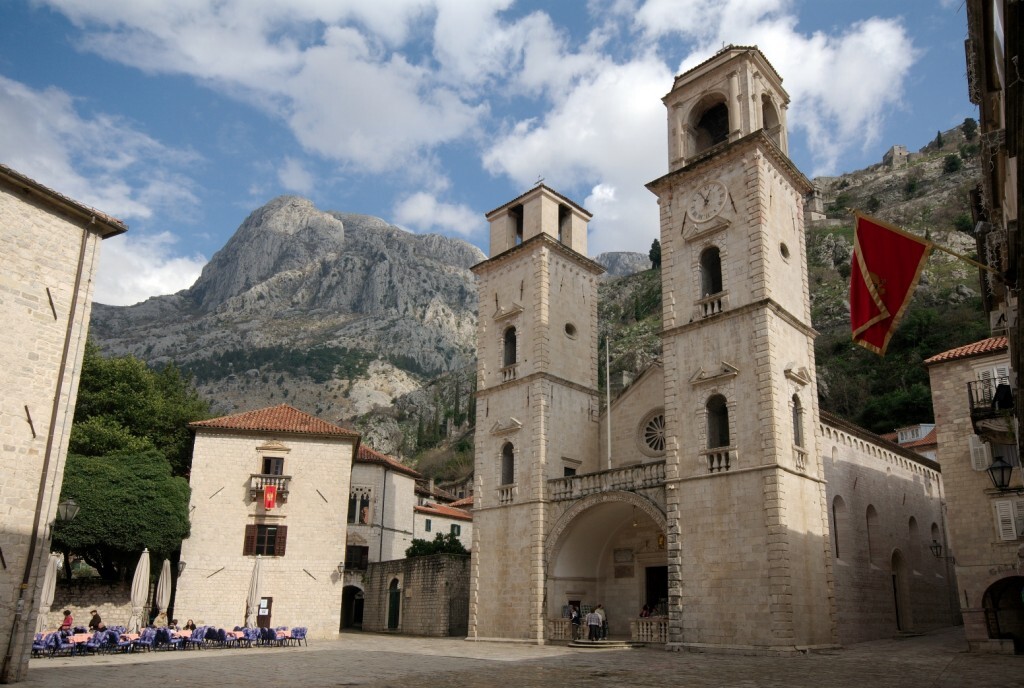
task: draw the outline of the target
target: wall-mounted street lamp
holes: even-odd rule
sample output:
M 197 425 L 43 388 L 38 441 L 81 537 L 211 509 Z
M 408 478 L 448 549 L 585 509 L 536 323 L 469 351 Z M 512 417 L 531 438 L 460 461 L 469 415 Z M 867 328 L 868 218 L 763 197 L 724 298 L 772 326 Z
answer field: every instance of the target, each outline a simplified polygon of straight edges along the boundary
M 73 499 L 68 499 L 59 503 L 57 511 L 57 520 L 60 521 L 65 522 L 73 520 L 77 515 L 80 510 L 80 508 Z
M 943 547 L 937 540 L 933 539 L 931 544 L 929 548 L 934 556 L 941 559 Z
M 1006 491 L 1009 487 L 1013 467 L 1000 456 L 994 458 L 992 464 L 986 469 L 991 477 L 993 484 L 997 490 Z
M 337 567 L 336 567 L 339 574 L 343 576 L 345 571 L 345 565 L 344 561 L 338 563 Z

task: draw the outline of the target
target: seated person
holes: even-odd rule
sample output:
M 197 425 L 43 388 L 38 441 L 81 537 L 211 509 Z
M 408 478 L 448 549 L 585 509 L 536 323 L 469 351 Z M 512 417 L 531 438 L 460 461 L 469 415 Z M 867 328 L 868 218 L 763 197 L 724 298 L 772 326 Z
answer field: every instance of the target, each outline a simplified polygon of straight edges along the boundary
M 72 631 L 74 621 L 70 610 L 65 609 L 63 612 L 64 617 L 59 629 L 61 632 L 68 633 Z
M 88 627 L 90 631 L 101 631 L 106 630 L 106 627 L 103 623 L 99 614 L 95 609 L 91 611 L 92 616 L 89 623 Z

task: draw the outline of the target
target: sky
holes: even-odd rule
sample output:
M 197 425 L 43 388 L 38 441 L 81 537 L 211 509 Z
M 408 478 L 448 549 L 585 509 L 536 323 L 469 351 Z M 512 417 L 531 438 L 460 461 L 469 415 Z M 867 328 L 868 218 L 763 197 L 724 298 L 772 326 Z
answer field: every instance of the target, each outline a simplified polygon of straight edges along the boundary
M 779 72 L 792 101 L 788 111 L 790 157 L 808 177 L 853 171 L 876 163 L 894 143 L 917 151 L 942 131 L 978 115 L 967 97 L 964 50 L 966 18 L 962 0 L 562 0 L 556 2 L 488 0 L 0 0 L 0 162 L 129 224 L 129 233 L 103 241 L 94 297 L 97 302 L 124 306 L 189 287 L 250 212 L 283 193 L 308 197 L 321 209 L 374 215 L 415 233 L 441 233 L 487 248 L 486 213 L 524 192 L 540 180 L 593 212 L 588 241 L 591 257 L 606 251 L 647 251 L 659 231 L 656 199 L 643 185 L 668 172 L 666 114 L 662 101 L 676 76 L 728 45 L 757 45 Z

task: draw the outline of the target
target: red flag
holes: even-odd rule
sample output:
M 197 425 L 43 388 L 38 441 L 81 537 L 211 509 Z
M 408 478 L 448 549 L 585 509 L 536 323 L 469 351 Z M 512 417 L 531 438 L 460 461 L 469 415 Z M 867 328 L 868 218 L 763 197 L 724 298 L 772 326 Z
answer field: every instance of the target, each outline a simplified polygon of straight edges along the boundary
M 890 339 L 910 300 L 932 246 L 929 242 L 876 219 L 856 214 L 856 224 L 850 286 L 850 306 L 852 337 L 855 342 L 883 356 Z
M 274 508 L 276 504 L 277 487 L 273 485 L 264 485 L 264 509 L 270 510 Z

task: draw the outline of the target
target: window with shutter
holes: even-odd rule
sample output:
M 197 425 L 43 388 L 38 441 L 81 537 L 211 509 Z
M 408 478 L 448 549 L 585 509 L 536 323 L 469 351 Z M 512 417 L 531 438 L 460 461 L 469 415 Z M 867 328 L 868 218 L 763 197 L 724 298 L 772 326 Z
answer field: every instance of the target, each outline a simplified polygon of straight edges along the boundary
M 257 526 L 254 524 L 245 525 L 245 531 L 243 543 L 243 556 L 255 555 L 255 553 Z
M 284 556 L 285 554 L 287 533 L 287 526 L 282 525 L 277 527 L 277 533 L 275 543 L 275 548 L 273 554 L 275 556 Z
M 992 464 L 991 447 L 977 435 L 971 435 L 969 438 L 969 444 L 972 468 L 976 471 L 984 471 Z
M 993 502 L 997 532 L 1000 541 L 1012 541 L 1017 539 L 1017 533 L 1014 503 L 1010 500 L 997 500 Z

